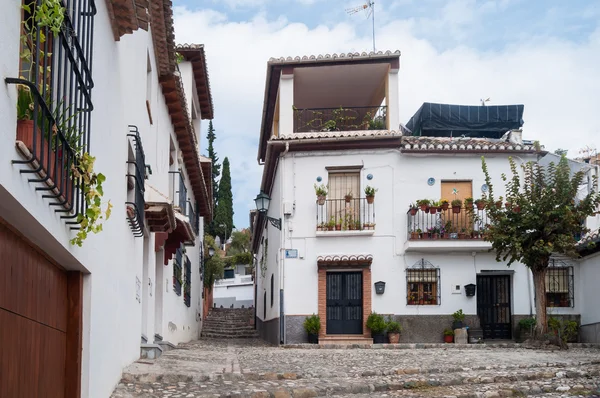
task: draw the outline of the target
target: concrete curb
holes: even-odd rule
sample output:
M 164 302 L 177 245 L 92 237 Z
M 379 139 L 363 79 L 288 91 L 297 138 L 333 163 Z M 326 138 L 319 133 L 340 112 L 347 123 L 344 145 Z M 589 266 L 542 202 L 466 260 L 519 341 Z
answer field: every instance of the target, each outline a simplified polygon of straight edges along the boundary
M 523 349 L 535 349 L 543 350 L 543 348 L 534 348 L 520 343 L 476 344 L 420 343 L 407 344 L 406 342 L 399 344 L 349 344 L 345 345 L 341 344 L 295 344 L 281 345 L 280 347 L 286 349 L 437 349 L 441 348 L 446 349 Z M 600 344 L 596 343 L 568 343 L 569 348 L 591 348 L 600 349 Z M 555 350 L 560 350 L 557 346 Z

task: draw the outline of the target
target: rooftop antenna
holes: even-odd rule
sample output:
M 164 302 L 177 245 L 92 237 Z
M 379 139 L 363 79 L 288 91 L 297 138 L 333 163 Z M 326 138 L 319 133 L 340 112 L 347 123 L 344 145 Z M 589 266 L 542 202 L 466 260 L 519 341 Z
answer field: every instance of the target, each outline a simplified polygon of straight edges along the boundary
M 370 16 L 372 19 L 372 26 L 373 48 L 373 52 L 377 51 L 376 50 L 375 43 L 375 32 L 374 1 L 368 0 L 364 4 L 356 7 L 346 9 L 347 14 L 352 15 L 356 14 L 362 11 L 365 11 L 367 20 Z
M 485 99 L 480 99 L 481 106 L 486 106 L 486 102 L 489 102 L 491 100 L 488 96 L 488 98 L 484 100 Z

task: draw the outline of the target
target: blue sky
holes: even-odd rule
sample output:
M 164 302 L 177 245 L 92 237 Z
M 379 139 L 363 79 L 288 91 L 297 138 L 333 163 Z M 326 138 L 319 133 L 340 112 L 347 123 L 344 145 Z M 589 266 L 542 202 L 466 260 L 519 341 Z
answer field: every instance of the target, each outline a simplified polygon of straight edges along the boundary
M 402 122 L 406 122 L 424 101 L 468 104 L 476 104 L 480 98 L 490 97 L 492 104 L 525 103 L 524 138 L 538 140 L 549 149 L 567 148 L 573 158 L 584 145 L 600 146 L 600 0 L 379 0 L 375 5 L 377 50 L 402 50 L 400 77 L 400 113 Z M 177 43 L 204 43 L 215 107 L 216 149 L 221 160 L 227 155 L 231 162 L 236 227 L 248 226 L 248 212 L 259 189 L 262 170 L 255 162 L 264 91 L 266 64 L 270 57 L 372 50 L 371 23 L 363 12 L 349 17 L 345 9 L 363 4 L 363 0 L 175 0 L 175 30 Z M 203 136 L 202 150 L 205 154 L 206 143 Z

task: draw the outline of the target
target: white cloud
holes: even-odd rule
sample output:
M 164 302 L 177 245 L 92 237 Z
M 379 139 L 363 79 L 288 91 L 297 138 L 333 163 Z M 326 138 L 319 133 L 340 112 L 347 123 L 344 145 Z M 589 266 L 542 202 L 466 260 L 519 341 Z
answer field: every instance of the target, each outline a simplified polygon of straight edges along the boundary
M 599 99 L 600 79 L 597 69 L 600 64 L 600 26 L 594 33 L 578 44 L 563 40 L 532 36 L 496 51 L 481 52 L 472 48 L 460 29 L 446 31 L 460 39 L 463 44 L 441 51 L 432 42 L 419 38 L 415 20 L 389 20 L 378 27 L 377 40 L 378 49 L 402 50 L 400 77 L 400 105 L 401 121 L 406 122 L 424 101 L 467 104 L 477 104 L 480 98 L 491 97 L 491 104 L 525 104 L 525 139 L 537 139 L 549 149 L 562 148 L 571 149 L 570 155 L 576 155 L 577 149 L 587 144 L 598 144 L 600 133 Z M 208 10 L 193 12 L 178 7 L 175 14 L 176 37 L 178 42 L 205 43 L 212 91 L 215 105 L 216 148 L 221 160 L 227 155 L 231 162 L 237 227 L 246 226 L 253 199 L 258 192 L 262 170 L 256 163 L 257 144 L 261 120 L 267 60 L 272 57 L 370 50 L 371 35 L 360 36 L 353 24 L 343 23 L 309 29 L 305 24 L 289 22 L 285 17 L 267 21 L 263 13 L 246 22 L 230 22 L 224 14 Z M 459 20 L 460 24 L 449 22 L 447 26 L 468 26 L 474 17 L 468 15 Z

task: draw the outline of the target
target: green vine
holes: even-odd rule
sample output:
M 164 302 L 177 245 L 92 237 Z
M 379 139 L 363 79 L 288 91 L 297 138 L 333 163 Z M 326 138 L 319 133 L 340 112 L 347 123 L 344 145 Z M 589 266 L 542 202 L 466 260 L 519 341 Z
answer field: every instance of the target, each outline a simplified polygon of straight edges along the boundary
M 382 130 L 386 129 L 386 109 L 384 108 L 381 115 L 377 115 L 378 107 L 373 107 L 373 109 L 366 112 L 361 119 L 358 109 L 346 108 L 340 107 L 336 109 L 326 111 L 317 109 L 299 109 L 293 106 L 293 110 L 297 120 L 298 131 L 330 131 L 353 130 Z M 304 122 L 304 116 L 309 113 L 310 120 Z
M 77 215 L 77 222 L 81 225 L 75 237 L 69 243 L 81 247 L 83 242 L 87 237 L 89 233 L 97 233 L 103 230 L 103 220 L 109 220 L 113 205 L 108 201 L 105 211 L 102 211 L 102 202 L 103 190 L 102 185 L 106 179 L 102 173 L 95 173 L 93 169 L 95 158 L 84 152 L 75 162 L 71 169 L 72 174 L 78 182 L 79 186 L 82 187 L 87 207 L 86 211 Z
M 266 274 L 267 266 L 268 243 L 268 239 L 265 239 L 265 241 L 263 247 L 261 259 L 260 263 L 261 275 L 264 278 Z

